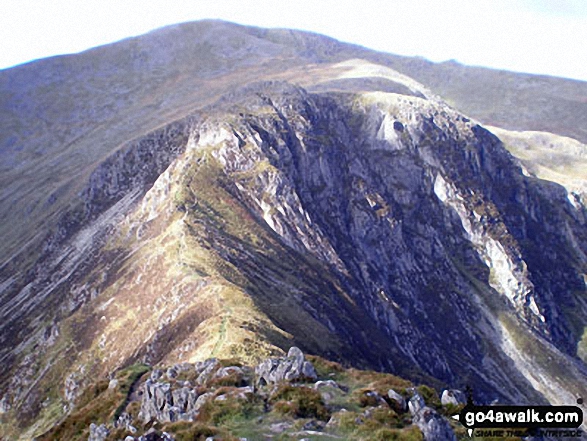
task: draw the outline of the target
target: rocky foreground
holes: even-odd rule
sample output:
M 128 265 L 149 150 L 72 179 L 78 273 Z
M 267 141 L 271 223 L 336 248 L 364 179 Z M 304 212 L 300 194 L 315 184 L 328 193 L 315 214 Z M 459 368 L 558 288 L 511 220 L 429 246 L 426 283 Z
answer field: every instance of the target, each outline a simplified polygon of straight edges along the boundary
M 446 417 L 457 412 L 466 400 L 461 391 L 444 390 L 441 401 L 435 390 L 427 386 L 416 386 L 394 375 L 344 368 L 340 365 L 317 357 L 306 358 L 298 348 L 292 346 L 286 357 L 266 359 L 254 367 L 215 358 L 193 364 L 184 362 L 167 368 L 151 368 L 145 365 L 134 365 L 115 374 L 111 379 L 98 382 L 80 399 L 71 415 L 38 440 L 63 439 L 97 441 L 120 440 L 128 441 L 185 440 L 345 439 L 354 440 L 456 440 L 464 431 Z

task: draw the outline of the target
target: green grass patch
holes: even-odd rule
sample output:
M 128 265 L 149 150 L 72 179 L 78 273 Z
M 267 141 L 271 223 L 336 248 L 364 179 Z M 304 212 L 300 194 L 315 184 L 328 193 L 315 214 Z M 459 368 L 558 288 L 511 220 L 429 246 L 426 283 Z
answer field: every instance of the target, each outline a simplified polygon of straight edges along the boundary
M 274 410 L 279 413 L 285 415 L 298 418 L 314 418 L 325 421 L 329 419 L 330 413 L 325 405 L 319 392 L 311 388 L 303 386 L 295 387 L 288 384 L 280 385 L 277 390 L 271 397 L 269 401 L 273 406 Z

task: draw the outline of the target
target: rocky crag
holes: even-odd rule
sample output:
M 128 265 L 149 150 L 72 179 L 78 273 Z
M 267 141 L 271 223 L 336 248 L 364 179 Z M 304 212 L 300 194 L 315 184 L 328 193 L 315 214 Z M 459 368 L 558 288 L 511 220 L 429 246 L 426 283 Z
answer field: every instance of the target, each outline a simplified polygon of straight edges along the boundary
M 129 368 L 138 371 L 138 375 L 128 377 L 126 370 L 116 373 L 110 381 L 94 386 L 97 395 L 64 421 L 39 439 L 87 439 L 91 441 L 172 441 L 186 439 L 207 439 L 242 440 L 318 438 L 360 440 L 394 439 L 417 440 L 456 440 L 465 430 L 448 417 L 460 411 L 466 402 L 463 392 L 445 389 L 441 399 L 427 386 L 414 387 L 408 382 L 389 374 L 344 369 L 341 365 L 315 357 L 310 362 L 298 348 L 292 347 L 286 357 L 266 359 L 255 367 L 238 364 L 232 366 L 230 360 L 209 359 L 195 364 L 183 363 L 164 369 L 149 370 L 146 366 Z M 118 393 L 121 404 L 116 408 L 96 408 L 94 403 L 99 400 L 110 402 Z
M 361 367 L 391 372 L 438 389 L 472 387 L 479 402 L 546 403 L 574 404 L 578 396 L 587 396 L 586 295 L 587 251 L 585 177 L 578 168 L 565 177 L 565 164 L 582 155 L 585 145 L 550 135 L 499 132 L 500 139 L 479 122 L 448 105 L 434 90 L 383 64 L 355 59 L 360 51 L 317 36 L 306 36 L 291 46 L 290 34 L 226 33 L 210 51 L 205 44 L 224 25 L 205 23 L 195 56 L 201 63 L 193 73 L 175 62 L 186 47 L 174 47 L 160 67 L 135 61 L 158 78 L 146 90 L 116 81 L 121 107 L 107 105 L 109 93 L 93 95 L 105 113 L 87 115 L 79 105 L 70 126 L 57 109 L 51 131 L 33 125 L 27 139 L 16 120 L 30 109 L 15 98 L 9 120 L 15 137 L 3 156 L 4 172 L 2 265 L 0 269 L 0 436 L 28 439 L 45 432 L 76 410 L 97 379 L 137 363 L 171 366 L 224 357 L 252 366 L 294 345 L 309 353 Z M 65 85 L 77 84 L 75 62 L 89 55 L 64 62 L 56 76 L 72 73 Z M 150 393 L 164 404 L 175 391 L 152 381 Z M 183 390 L 175 399 L 194 412 L 199 396 Z M 553 166 L 542 155 L 556 144 L 568 148 Z M 101 57 L 124 52 L 141 40 L 100 50 Z M 268 383 L 286 367 L 268 362 L 263 382 Z M 233 60 L 219 56 L 242 43 Z M 302 69 L 292 61 L 305 57 L 313 63 Z M 145 52 L 143 61 L 158 63 L 158 55 Z M 150 92 L 160 103 L 146 105 Z M 434 413 L 426 412 L 426 422 L 435 421 Z M 178 412 L 168 407 L 169 422 Z M 99 421 L 93 435 L 101 436 Z

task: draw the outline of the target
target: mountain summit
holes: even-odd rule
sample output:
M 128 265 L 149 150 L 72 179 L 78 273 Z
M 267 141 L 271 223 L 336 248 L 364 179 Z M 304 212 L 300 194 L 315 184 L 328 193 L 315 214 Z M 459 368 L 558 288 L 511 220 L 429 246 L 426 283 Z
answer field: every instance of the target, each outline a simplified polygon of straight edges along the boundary
M 47 59 L 0 72 L 1 123 L 0 362 L 0 436 L 27 439 L 42 434 L 75 410 L 90 385 L 138 362 L 157 367 L 221 357 L 252 364 L 296 346 L 308 353 L 348 365 L 391 373 L 439 388 L 472 388 L 478 402 L 575 404 L 577 397 L 587 397 L 587 226 L 587 115 L 587 83 L 476 68 L 388 55 L 300 31 L 256 29 L 215 21 L 181 24 L 75 55 Z

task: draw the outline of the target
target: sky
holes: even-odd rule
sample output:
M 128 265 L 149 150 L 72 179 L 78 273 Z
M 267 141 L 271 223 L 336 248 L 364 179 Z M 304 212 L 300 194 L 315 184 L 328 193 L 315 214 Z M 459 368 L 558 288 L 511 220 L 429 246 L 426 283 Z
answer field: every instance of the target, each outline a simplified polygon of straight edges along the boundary
M 308 30 L 374 49 L 400 55 L 421 56 L 433 61 L 455 60 L 464 64 L 587 80 L 587 0 L 366 0 L 360 1 L 334 0 L 165 0 L 0 0 L 0 69 L 36 59 L 60 54 L 73 53 L 140 34 L 170 24 L 208 18 L 217 18 L 247 25 Z

